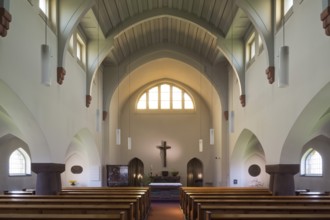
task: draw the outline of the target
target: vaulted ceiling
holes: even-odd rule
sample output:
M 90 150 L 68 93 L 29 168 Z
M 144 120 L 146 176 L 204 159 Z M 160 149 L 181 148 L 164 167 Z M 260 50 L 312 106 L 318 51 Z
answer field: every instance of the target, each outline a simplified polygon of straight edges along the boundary
M 165 46 L 180 48 L 196 56 L 202 57 L 212 65 L 224 60 L 224 57 L 217 46 L 217 42 L 219 36 L 225 39 L 238 38 L 242 38 L 252 23 L 243 12 L 236 6 L 232 0 L 97 0 L 95 5 L 82 19 L 79 26 L 89 40 L 104 39 L 114 34 L 113 44 L 113 48 L 103 62 L 106 65 L 118 65 L 130 56 L 142 50 L 149 49 L 150 47 Z

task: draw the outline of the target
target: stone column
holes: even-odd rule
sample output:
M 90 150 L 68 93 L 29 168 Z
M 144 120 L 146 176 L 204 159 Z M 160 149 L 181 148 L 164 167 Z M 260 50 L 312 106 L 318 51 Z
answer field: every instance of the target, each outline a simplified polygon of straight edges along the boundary
M 36 194 L 39 195 L 55 195 L 59 193 L 57 192 L 60 192 L 62 188 L 61 181 L 61 173 L 65 171 L 65 165 L 63 164 L 47 163 L 32 163 L 31 170 L 37 174 L 36 190 Z
M 300 169 L 300 164 L 277 164 L 275 165 L 266 165 L 266 172 L 271 175 L 270 176 L 270 180 L 269 187 L 272 192 L 273 195 L 295 195 L 294 175 L 298 173 Z

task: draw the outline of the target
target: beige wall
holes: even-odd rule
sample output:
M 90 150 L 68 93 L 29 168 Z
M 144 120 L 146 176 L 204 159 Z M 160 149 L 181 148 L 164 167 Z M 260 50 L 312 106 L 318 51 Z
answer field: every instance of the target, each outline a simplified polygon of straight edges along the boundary
M 143 160 L 146 174 L 150 172 L 151 166 L 153 174 L 161 175 L 161 170 L 167 170 L 169 171 L 176 170 L 180 171 L 181 181 L 185 186 L 186 182 L 187 164 L 189 160 L 195 157 L 201 160 L 204 166 L 204 182 L 213 182 L 213 167 L 212 160 L 208 159 L 213 156 L 214 146 L 209 145 L 209 130 L 211 126 L 210 110 L 204 102 L 199 102 L 199 96 L 193 91 L 189 91 L 193 96 L 196 102 L 196 111 L 188 113 L 178 112 L 180 113 L 145 113 L 136 111 L 134 105 L 139 93 L 133 94 L 130 101 L 126 102 L 120 115 L 120 126 L 122 134 L 122 142 L 120 146 L 111 146 L 111 152 L 117 156 L 110 156 L 111 158 L 116 157 L 116 160 L 110 161 L 110 163 L 119 164 L 128 164 L 130 160 L 136 157 Z M 162 140 L 166 141 L 172 148 L 167 153 L 167 168 L 163 167 L 159 149 L 157 148 L 161 143 Z M 204 144 L 204 151 L 200 153 L 197 144 L 201 133 Z M 132 150 L 127 150 L 127 143 L 128 131 L 132 139 Z M 110 131 L 110 136 L 113 137 L 115 126 Z

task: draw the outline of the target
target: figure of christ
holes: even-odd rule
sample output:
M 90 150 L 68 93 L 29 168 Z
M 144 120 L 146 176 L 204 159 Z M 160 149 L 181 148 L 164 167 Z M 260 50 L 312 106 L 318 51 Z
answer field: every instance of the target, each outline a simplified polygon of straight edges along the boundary
M 163 157 L 162 160 L 163 158 L 163 166 L 166 167 L 167 165 L 166 160 L 167 150 L 171 148 L 171 146 L 166 146 L 166 141 L 161 141 L 161 146 L 157 146 L 158 149 L 160 149 L 160 151 Z

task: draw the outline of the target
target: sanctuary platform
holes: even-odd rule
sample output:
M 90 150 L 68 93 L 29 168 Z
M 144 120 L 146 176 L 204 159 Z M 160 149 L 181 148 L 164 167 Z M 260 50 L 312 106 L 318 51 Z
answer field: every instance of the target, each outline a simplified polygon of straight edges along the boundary
M 151 201 L 179 201 L 179 190 L 182 185 L 181 183 L 157 183 L 153 182 L 149 184 L 149 186 L 151 190 Z

